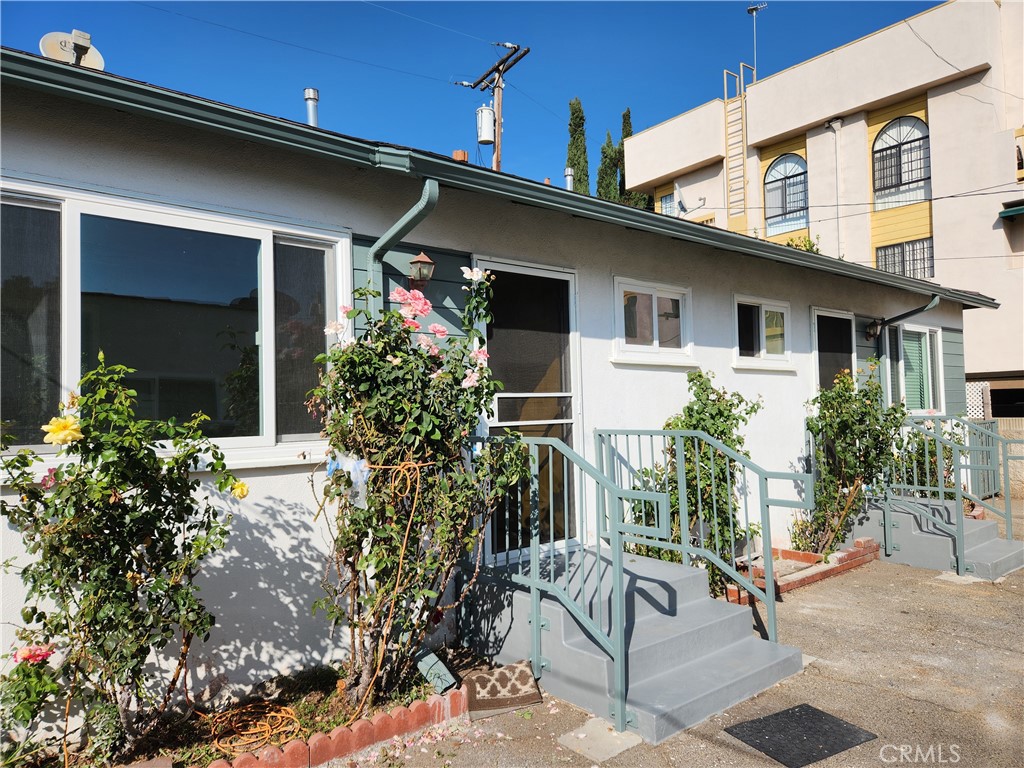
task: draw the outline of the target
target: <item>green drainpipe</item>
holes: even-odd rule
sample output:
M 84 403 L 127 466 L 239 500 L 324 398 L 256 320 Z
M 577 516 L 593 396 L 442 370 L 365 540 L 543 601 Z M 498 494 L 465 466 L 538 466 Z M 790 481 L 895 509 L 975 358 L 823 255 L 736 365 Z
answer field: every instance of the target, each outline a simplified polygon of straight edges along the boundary
M 376 241 L 369 250 L 366 259 L 366 264 L 369 288 L 374 288 L 375 279 L 374 275 L 376 263 L 383 261 L 384 254 L 407 235 L 435 209 L 439 196 L 439 185 L 435 179 L 426 178 L 420 200 Z M 369 299 L 369 305 L 372 312 L 383 305 L 383 296 L 379 300 Z

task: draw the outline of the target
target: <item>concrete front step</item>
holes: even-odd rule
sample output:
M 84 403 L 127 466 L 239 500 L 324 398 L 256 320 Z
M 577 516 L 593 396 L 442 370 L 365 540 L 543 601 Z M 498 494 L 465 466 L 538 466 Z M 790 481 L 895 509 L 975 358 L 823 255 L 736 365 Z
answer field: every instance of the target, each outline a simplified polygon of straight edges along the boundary
M 701 569 L 626 555 L 624 582 L 627 588 L 627 707 L 637 713 L 637 729 L 647 741 L 656 742 L 766 688 L 802 668 L 800 651 L 761 640 L 752 634 L 751 609 L 708 598 L 706 573 Z M 540 655 L 547 663 L 539 683 L 549 692 L 605 718 L 609 717 L 614 669 L 609 657 L 584 629 L 566 606 L 550 596 L 541 600 L 542 625 Z M 465 635 L 475 649 L 502 665 L 530 657 L 532 652 L 531 597 L 526 589 L 509 590 L 501 581 L 483 578 L 465 614 Z M 604 562 L 589 551 L 569 555 L 569 562 L 544 566 L 550 575 L 566 577 L 557 581 L 565 595 L 577 600 L 584 614 L 592 606 L 601 605 L 601 624 L 607 628 L 610 611 L 608 600 L 609 585 L 595 580 Z
M 880 559 L 912 566 L 944 571 L 956 571 L 955 534 L 941 528 L 918 510 L 924 509 L 940 515 L 955 526 L 955 501 L 899 499 L 893 502 L 892 521 L 896 524 L 890 530 L 892 552 L 886 556 L 884 544 L 880 554 Z M 965 518 L 963 522 L 965 561 L 969 573 L 978 577 L 993 580 L 1024 566 L 1024 543 L 999 539 L 998 524 L 994 521 Z M 886 534 L 882 527 L 883 514 L 880 502 L 870 502 L 867 507 L 867 513 L 858 520 L 850 537 L 873 536 L 883 542 Z

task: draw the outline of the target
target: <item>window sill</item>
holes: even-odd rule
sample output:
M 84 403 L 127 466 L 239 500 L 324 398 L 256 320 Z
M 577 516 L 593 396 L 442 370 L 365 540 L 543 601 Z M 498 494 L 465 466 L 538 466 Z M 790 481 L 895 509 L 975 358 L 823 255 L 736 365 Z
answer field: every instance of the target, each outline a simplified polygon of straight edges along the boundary
M 662 354 L 642 355 L 635 355 L 618 353 L 610 357 L 609 362 L 616 366 L 632 366 L 678 368 L 702 368 L 701 363 L 692 357 L 679 355 L 671 356 Z
M 753 370 L 797 374 L 797 367 L 791 362 L 787 360 L 765 360 L 754 358 L 741 358 L 734 360 L 732 367 L 735 370 Z

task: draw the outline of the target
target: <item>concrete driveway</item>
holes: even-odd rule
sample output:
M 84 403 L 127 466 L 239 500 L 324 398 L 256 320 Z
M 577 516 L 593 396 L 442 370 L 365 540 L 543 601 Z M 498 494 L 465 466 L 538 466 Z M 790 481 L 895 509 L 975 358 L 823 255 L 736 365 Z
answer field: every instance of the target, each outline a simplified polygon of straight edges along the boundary
M 780 765 L 725 733 L 724 727 L 807 703 L 878 735 L 877 739 L 815 764 L 816 768 L 847 768 L 922 765 L 955 765 L 961 768 L 1019 768 L 1024 765 L 1024 572 L 1019 571 L 994 584 L 932 571 L 875 562 L 844 574 L 788 593 L 777 607 L 780 641 L 800 647 L 810 659 L 804 670 L 760 695 L 656 746 L 642 743 L 602 762 L 602 766 L 728 766 L 756 768 Z M 585 724 L 590 715 L 564 702 L 546 697 L 544 704 L 475 723 L 457 722 L 375 752 L 337 762 L 339 766 L 365 765 L 511 768 L 521 766 L 592 766 L 597 762 L 560 743 L 558 738 Z

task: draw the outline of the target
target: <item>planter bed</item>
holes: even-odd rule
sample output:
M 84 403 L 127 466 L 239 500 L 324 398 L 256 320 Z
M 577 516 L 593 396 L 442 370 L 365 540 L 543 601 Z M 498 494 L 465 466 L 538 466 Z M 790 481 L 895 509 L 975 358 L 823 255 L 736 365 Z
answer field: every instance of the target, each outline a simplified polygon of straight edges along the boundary
M 873 538 L 863 537 L 855 540 L 853 545 L 839 550 L 826 559 L 820 554 L 773 548 L 776 595 L 831 577 L 879 558 L 879 545 Z M 742 605 L 748 604 L 752 596 L 737 585 L 729 584 L 725 600 Z M 763 566 L 753 566 L 755 584 L 763 589 L 765 585 Z
M 310 768 L 360 751 L 370 746 L 459 717 L 467 712 L 467 689 L 463 687 L 449 691 L 444 696 L 434 694 L 424 701 L 415 701 L 409 707 L 399 706 L 388 712 L 379 712 L 371 718 L 362 718 L 351 725 L 335 728 L 329 733 L 314 733 L 305 740 L 292 740 L 282 747 L 266 746 L 258 754 L 246 753 L 229 760 L 219 759 L 212 762 L 208 768 Z

